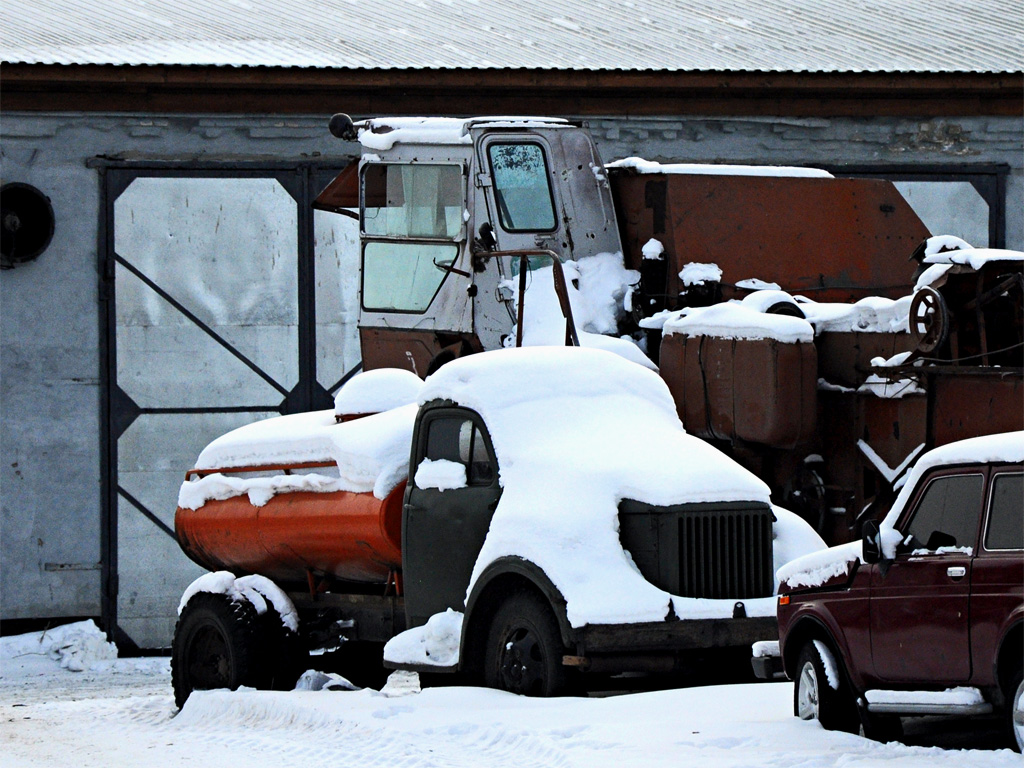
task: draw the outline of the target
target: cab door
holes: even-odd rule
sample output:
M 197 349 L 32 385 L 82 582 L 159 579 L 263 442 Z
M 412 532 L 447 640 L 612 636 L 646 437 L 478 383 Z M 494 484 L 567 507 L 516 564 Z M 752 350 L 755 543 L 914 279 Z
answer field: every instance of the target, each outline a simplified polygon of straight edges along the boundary
M 981 471 L 934 474 L 928 478 L 898 525 L 904 539 L 888 568 L 873 566 L 869 606 L 872 661 L 877 679 L 889 682 L 952 684 L 969 681 L 972 673 L 968 614 L 973 556 L 977 549 L 978 530 L 982 507 L 985 476 Z
M 452 407 L 425 411 L 416 430 L 410 473 L 411 477 L 406 494 L 403 527 L 403 585 L 408 626 L 423 625 L 430 616 L 448 609 L 463 611 L 470 576 L 486 535 L 501 492 L 493 449 L 481 418 L 472 410 Z

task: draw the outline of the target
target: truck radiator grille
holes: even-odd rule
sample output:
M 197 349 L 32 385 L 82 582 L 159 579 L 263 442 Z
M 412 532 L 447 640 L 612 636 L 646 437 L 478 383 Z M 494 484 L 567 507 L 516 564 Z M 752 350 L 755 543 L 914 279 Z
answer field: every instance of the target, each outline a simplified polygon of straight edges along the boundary
M 683 514 L 678 517 L 679 559 L 679 595 L 688 597 L 744 599 L 768 596 L 773 593 L 772 554 L 772 514 L 767 508 L 742 510 L 720 510 Z

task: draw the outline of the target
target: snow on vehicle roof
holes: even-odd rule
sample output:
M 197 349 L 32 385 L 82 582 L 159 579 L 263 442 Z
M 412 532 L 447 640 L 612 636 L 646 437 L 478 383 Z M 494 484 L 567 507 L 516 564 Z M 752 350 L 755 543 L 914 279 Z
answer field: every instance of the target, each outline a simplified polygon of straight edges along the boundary
M 567 120 L 556 118 L 503 116 L 467 118 L 417 117 L 378 117 L 359 123 L 359 141 L 365 149 L 384 151 L 390 150 L 396 143 L 439 145 L 472 145 L 472 138 L 468 131 L 474 127 L 496 128 L 571 127 Z
M 419 400 L 447 399 L 480 413 L 488 427 L 497 456 L 503 492 L 475 567 L 467 595 L 487 564 L 505 556 L 525 557 L 548 575 L 567 601 L 567 615 L 572 625 L 663 620 L 672 605 L 680 616 L 702 609 L 730 616 L 732 601 L 682 601 L 646 582 L 622 548 L 618 534 L 618 504 L 625 498 L 657 505 L 725 501 L 769 502 L 769 490 L 763 482 L 710 445 L 684 432 L 666 384 L 653 372 L 604 350 L 567 347 L 524 347 L 476 354 L 450 362 L 426 380 Z
M 607 168 L 627 169 L 640 174 L 722 175 L 735 176 L 759 176 L 820 178 L 835 178 L 831 173 L 822 169 L 785 166 L 767 166 L 718 164 L 665 164 L 636 157 L 630 157 L 605 164 Z

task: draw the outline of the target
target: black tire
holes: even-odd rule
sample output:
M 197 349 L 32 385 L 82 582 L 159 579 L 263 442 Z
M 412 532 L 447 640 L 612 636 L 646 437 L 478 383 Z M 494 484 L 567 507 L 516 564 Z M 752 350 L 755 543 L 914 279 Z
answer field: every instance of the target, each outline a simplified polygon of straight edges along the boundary
M 858 734 L 860 727 L 860 720 L 854 698 L 838 657 L 832 653 L 836 668 L 834 672 L 838 679 L 838 688 L 832 688 L 820 652 L 813 641 L 808 641 L 802 648 L 798 659 L 794 684 L 794 715 L 803 719 L 817 719 L 825 730 L 837 730 Z
M 206 593 L 200 593 L 193 596 L 183 610 L 176 625 L 172 647 L 171 670 L 175 702 L 178 707 L 182 707 L 192 691 L 225 688 L 233 690 L 241 686 L 267 687 L 261 676 L 261 658 L 259 618 L 254 607 L 248 602 L 236 602 L 223 595 Z
M 1019 665 L 1014 674 L 1010 676 L 1009 683 L 1005 692 L 1006 696 L 1006 720 L 1009 731 L 1009 745 L 1018 752 L 1024 752 L 1024 672 Z
M 307 670 L 309 663 L 309 651 L 303 644 L 298 634 L 285 627 L 281 621 L 280 614 L 269 604 L 268 609 L 258 620 L 259 634 L 257 647 L 262 656 L 263 679 L 259 680 L 257 687 L 273 690 L 292 690 L 301 674 Z
M 865 712 L 861 714 L 862 724 L 862 735 L 866 738 L 883 743 L 902 740 L 904 733 L 901 719 L 898 715 L 890 714 L 873 714 Z
M 517 592 L 507 597 L 495 613 L 488 632 L 484 654 L 484 682 L 486 686 L 522 695 L 542 697 L 556 696 L 567 692 L 569 685 L 568 671 L 562 662 L 566 650 L 562 642 L 556 619 L 546 601 L 537 594 L 530 592 Z

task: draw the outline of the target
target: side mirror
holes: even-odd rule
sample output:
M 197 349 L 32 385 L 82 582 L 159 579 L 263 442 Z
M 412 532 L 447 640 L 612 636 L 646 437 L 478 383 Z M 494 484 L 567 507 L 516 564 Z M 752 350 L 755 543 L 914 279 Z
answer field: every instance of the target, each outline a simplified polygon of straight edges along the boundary
M 874 564 L 879 562 L 882 558 L 881 545 L 879 531 L 879 524 L 875 521 L 866 521 L 862 527 L 862 553 L 864 561 L 869 564 Z
M 496 249 L 497 243 L 493 228 L 490 223 L 485 221 L 480 226 L 478 230 L 478 241 L 485 250 L 490 251 Z

